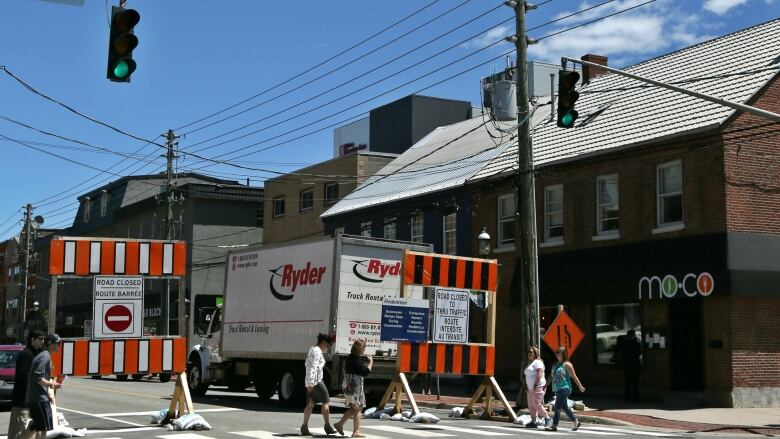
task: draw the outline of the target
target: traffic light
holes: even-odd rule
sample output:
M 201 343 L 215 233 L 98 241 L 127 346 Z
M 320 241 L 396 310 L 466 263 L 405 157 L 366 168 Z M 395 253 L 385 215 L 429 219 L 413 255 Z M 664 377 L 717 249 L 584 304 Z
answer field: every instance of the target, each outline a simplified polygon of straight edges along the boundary
M 569 128 L 573 127 L 574 123 L 578 116 L 577 111 L 573 109 L 575 103 L 579 97 L 579 93 L 575 89 L 581 75 L 575 71 L 571 71 L 559 70 L 558 77 L 558 95 L 557 118 L 557 127 Z
M 134 34 L 133 29 L 140 20 L 140 14 L 135 10 L 114 6 L 112 9 L 108 57 L 107 78 L 115 82 L 129 82 L 132 74 L 136 68 L 136 64 L 132 58 L 132 52 L 138 44 L 138 39 Z

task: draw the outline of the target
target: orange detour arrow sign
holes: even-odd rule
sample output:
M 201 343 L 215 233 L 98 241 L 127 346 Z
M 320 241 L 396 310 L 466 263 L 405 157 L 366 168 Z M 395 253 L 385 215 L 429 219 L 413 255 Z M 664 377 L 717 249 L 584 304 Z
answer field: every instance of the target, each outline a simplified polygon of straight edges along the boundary
M 564 310 L 555 319 L 543 338 L 544 342 L 555 352 L 561 346 L 566 348 L 568 356 L 571 357 L 583 339 L 584 335 L 583 331 L 579 328 Z

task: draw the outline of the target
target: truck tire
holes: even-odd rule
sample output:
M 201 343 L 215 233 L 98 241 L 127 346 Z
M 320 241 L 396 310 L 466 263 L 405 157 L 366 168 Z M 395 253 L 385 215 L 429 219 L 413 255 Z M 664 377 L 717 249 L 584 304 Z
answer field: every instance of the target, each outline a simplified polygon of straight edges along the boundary
M 303 378 L 305 374 L 305 370 L 302 364 L 297 363 L 287 368 L 279 374 L 278 385 L 278 392 L 279 400 L 284 404 L 290 407 L 296 408 L 300 408 L 305 405 L 306 397 L 306 392 Z
M 160 373 L 159 375 L 159 379 L 161 383 L 165 383 L 170 382 L 170 381 L 172 377 L 171 373 Z
M 132 379 L 135 381 L 140 381 L 144 376 L 144 374 L 132 374 Z
M 260 380 L 256 380 L 254 385 L 257 396 L 261 399 L 266 400 L 271 398 L 277 391 L 277 380 L 273 377 L 268 377 Z
M 208 387 L 208 383 L 204 382 L 203 377 L 203 371 L 200 359 L 197 355 L 191 356 L 187 366 L 187 377 L 189 390 L 192 396 L 203 396 L 206 394 Z M 162 375 L 161 380 L 162 382 Z
M 116 377 L 117 381 L 127 381 L 128 379 L 128 375 L 126 374 L 117 374 Z

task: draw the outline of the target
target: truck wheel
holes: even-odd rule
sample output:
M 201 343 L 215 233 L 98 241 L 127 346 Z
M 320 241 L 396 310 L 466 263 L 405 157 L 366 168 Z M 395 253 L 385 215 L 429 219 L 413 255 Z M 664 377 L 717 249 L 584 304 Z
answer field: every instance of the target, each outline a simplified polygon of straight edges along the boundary
M 128 375 L 126 374 L 120 374 L 115 376 L 118 381 L 127 381 L 128 379 Z
M 159 379 L 161 383 L 165 383 L 170 382 L 172 375 L 169 373 L 160 373 L 159 375 Z
M 133 380 L 136 381 L 140 381 L 144 376 L 143 374 L 133 374 L 132 377 Z
M 187 377 L 189 389 L 192 396 L 202 396 L 206 394 L 208 388 L 208 384 L 204 382 L 203 378 L 202 367 L 200 360 L 197 356 L 192 356 L 187 367 Z
M 255 379 L 254 383 L 255 391 L 257 395 L 260 399 L 266 400 L 271 398 L 275 394 L 277 390 L 277 381 L 272 377 L 263 378 Z
M 278 384 L 278 390 L 279 400 L 287 406 L 299 408 L 304 406 L 306 393 L 303 381 L 303 377 L 305 373 L 304 369 L 297 365 L 281 373 Z
M 251 384 L 251 380 L 247 377 L 233 377 L 228 380 L 228 390 L 232 392 L 239 392 L 245 390 Z

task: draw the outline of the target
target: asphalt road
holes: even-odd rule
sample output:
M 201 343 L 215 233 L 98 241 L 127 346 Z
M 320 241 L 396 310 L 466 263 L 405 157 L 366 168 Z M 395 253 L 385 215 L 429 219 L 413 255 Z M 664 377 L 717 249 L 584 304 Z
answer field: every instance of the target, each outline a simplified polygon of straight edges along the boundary
M 267 439 L 296 436 L 303 417 L 300 412 L 288 409 L 275 400 L 260 401 L 251 389 L 242 393 L 230 393 L 211 388 L 206 396 L 194 399 L 195 409 L 214 427 L 211 431 L 175 432 L 150 424 L 150 414 L 168 407 L 174 384 L 151 380 L 119 382 L 113 379 L 94 380 L 87 378 L 69 378 L 57 396 L 58 406 L 73 429 L 87 428 L 87 437 L 124 439 L 141 438 L 189 439 L 228 438 L 238 439 L 245 438 Z M 652 438 L 704 436 L 657 430 L 584 424 L 578 432 L 572 433 L 570 423 L 562 422 L 557 433 L 526 429 L 512 424 L 473 420 L 447 418 L 447 412 L 429 410 L 443 420 L 436 424 L 413 424 L 394 421 L 364 420 L 361 429 L 371 438 L 482 438 L 558 436 L 607 437 L 639 437 Z M 313 414 L 310 428 L 315 437 L 325 437 L 321 415 Z M 10 407 L 4 407 L 0 417 L 0 435 L 7 431 Z M 333 407 L 333 422 L 339 418 L 344 408 Z M 349 422 L 344 431 L 350 435 L 353 426 Z

